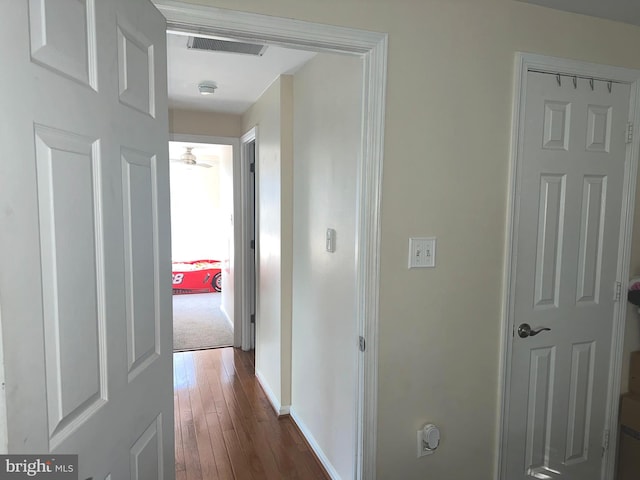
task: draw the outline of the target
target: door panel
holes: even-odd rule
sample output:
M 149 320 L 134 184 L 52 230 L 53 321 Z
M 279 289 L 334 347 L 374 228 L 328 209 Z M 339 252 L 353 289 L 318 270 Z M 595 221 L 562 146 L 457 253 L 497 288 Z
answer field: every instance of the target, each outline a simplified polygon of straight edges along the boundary
M 79 453 L 79 478 L 147 479 L 173 478 L 171 300 L 169 248 L 168 139 L 165 20 L 148 0 L 97 2 L 93 0 L 17 0 L 3 3 L 3 14 L 0 18 L 0 63 L 12 67 L 0 80 L 0 143 L 4 146 L 0 166 L 0 209 L 3 227 L 0 233 L 0 298 L 10 453 Z
M 606 82 L 588 80 L 563 77 L 559 86 L 556 76 L 531 72 L 527 75 L 523 150 L 519 170 L 517 228 L 514 261 L 514 308 L 515 328 L 526 322 L 533 330 L 545 326 L 551 329 L 522 339 L 515 331 L 512 348 L 507 453 L 507 478 L 511 480 L 535 478 L 578 478 L 585 480 L 600 478 L 611 344 L 626 145 L 625 133 L 629 110 L 630 86 L 614 83 L 610 93 Z

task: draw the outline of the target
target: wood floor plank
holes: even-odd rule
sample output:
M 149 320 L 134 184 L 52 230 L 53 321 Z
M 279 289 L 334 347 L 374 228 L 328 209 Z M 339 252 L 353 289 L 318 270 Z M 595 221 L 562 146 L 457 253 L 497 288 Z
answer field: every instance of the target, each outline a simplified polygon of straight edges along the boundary
M 188 389 L 188 384 L 189 380 L 185 363 L 185 359 L 189 356 L 190 352 L 185 352 L 177 355 L 181 357 L 177 363 L 178 375 L 178 386 L 177 391 L 180 408 L 181 436 L 184 455 L 184 461 L 186 476 L 187 480 L 202 480 L 202 475 L 195 431 L 191 406 Z
M 196 370 L 196 363 L 193 355 L 186 357 L 185 361 L 189 385 L 189 396 L 191 404 L 197 448 L 201 471 L 203 478 L 209 480 L 218 480 L 219 478 L 211 442 L 210 435 L 205 412 L 203 407 L 201 393 L 200 389 L 202 380 L 199 374 Z
M 176 480 L 263 480 L 299 479 L 304 480 L 329 479 L 289 416 L 278 418 L 255 376 L 255 355 L 232 347 L 174 354 L 174 379 Z
M 246 375 L 246 372 L 240 372 L 237 368 L 237 364 L 235 357 L 230 358 L 222 351 L 223 359 L 223 365 L 230 375 L 232 370 L 238 381 L 232 384 L 234 387 L 233 391 L 236 401 L 240 406 L 242 412 L 242 416 L 239 420 L 240 424 L 238 428 L 244 429 L 245 435 L 245 441 L 248 442 L 247 446 L 252 446 L 253 450 L 260 460 L 260 469 L 263 473 L 263 478 L 277 480 L 283 478 L 282 472 L 279 469 L 277 463 L 269 446 L 269 440 L 261 427 L 252 405 L 240 380 L 243 374 Z M 241 433 L 237 437 L 242 438 Z
M 209 363 L 205 361 L 206 357 L 200 355 L 195 358 L 198 384 L 203 405 L 210 440 L 218 476 L 222 480 L 232 480 L 234 477 L 229 457 L 225 446 L 223 434 L 211 387 L 211 383 L 215 381 L 214 376 L 215 371 Z
M 184 455 L 183 451 L 181 422 L 180 419 L 181 412 L 180 411 L 180 405 L 177 385 L 179 385 L 178 365 L 180 364 L 181 359 L 174 357 L 174 431 L 175 443 L 174 441 L 175 449 L 175 466 L 177 475 L 185 471 Z
M 252 421 L 252 415 L 249 404 L 243 396 L 236 373 L 233 369 L 225 366 L 224 356 L 221 363 L 223 374 L 226 374 L 227 381 L 223 386 L 223 392 L 238 441 L 243 453 L 245 460 L 250 468 L 252 475 L 256 478 L 267 478 L 263 463 L 264 458 L 260 458 L 261 454 L 260 447 L 256 445 L 255 431 L 255 427 Z

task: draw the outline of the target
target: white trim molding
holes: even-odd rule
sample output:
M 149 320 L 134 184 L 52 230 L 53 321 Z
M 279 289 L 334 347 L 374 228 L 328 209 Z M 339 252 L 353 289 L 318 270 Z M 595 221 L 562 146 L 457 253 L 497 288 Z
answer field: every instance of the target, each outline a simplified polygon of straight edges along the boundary
M 240 208 L 239 214 L 236 218 L 241 226 L 241 245 L 238 255 L 241 262 L 241 269 L 243 273 L 241 297 L 241 320 L 243 327 L 241 347 L 245 352 L 253 348 L 254 334 L 251 327 L 251 310 L 252 296 L 257 295 L 259 278 L 258 266 L 255 261 L 258 256 L 259 248 L 257 232 L 257 225 L 259 205 L 256 201 L 258 189 L 258 131 L 258 127 L 253 127 L 240 137 L 240 162 L 238 170 L 239 174 Z M 254 142 L 253 158 L 255 167 L 254 176 L 253 206 L 249 204 L 249 194 L 251 179 L 251 174 L 247 156 L 247 150 L 250 142 Z M 252 261 L 255 269 L 253 273 L 255 285 L 252 289 L 250 270 Z M 249 235 L 251 222 L 254 222 L 253 228 L 254 232 L 253 239 Z M 253 252 L 248 247 L 252 239 L 256 242 Z M 249 214 L 253 209 L 253 215 Z M 257 302 L 255 306 L 257 312 Z
M 264 377 L 257 369 L 255 373 L 257 379 L 261 387 L 268 399 L 277 416 L 281 416 L 290 414 L 290 405 L 282 406 L 280 402 L 277 397 L 272 390 Z
M 326 472 L 332 480 L 341 480 L 341 478 L 323 451 L 309 429 L 299 416 L 298 416 L 293 408 L 291 408 L 289 413 L 292 420 L 300 431 L 304 436 L 307 442 L 322 465 Z
M 358 356 L 358 397 L 357 414 L 356 479 L 376 480 L 378 341 L 380 242 L 380 217 L 384 135 L 385 99 L 387 63 L 387 34 L 262 15 L 188 4 L 171 0 L 152 0 L 167 20 L 167 28 L 169 32 L 192 33 L 232 39 L 253 41 L 321 52 L 332 52 L 355 55 L 363 59 L 363 98 L 361 156 L 358 167 L 357 236 L 357 322 L 359 334 L 365 338 L 366 350 Z
M 629 275 L 636 183 L 640 145 L 640 71 L 635 70 L 526 53 L 516 53 L 514 100 L 512 118 L 512 129 L 508 210 L 506 236 L 506 251 L 503 294 L 499 396 L 501 402 L 498 423 L 499 432 L 496 461 L 496 470 L 499 479 L 506 480 L 506 456 L 503 448 L 507 439 L 510 381 L 510 363 L 513 341 L 515 276 L 513 268 L 515 263 L 518 222 L 518 203 L 520 175 L 519 165 L 523 153 L 525 96 L 528 72 L 535 71 L 610 80 L 631 85 L 629 121 L 634 123 L 634 139 L 627 151 L 625 163 L 622 210 L 617 267 L 617 280 L 627 286 Z M 615 306 L 613 323 L 608 392 L 608 398 L 605 428 L 617 433 L 617 424 L 621 378 L 623 347 L 627 303 L 624 298 Z M 617 446 L 617 435 L 613 432 L 603 461 L 602 480 L 613 480 Z

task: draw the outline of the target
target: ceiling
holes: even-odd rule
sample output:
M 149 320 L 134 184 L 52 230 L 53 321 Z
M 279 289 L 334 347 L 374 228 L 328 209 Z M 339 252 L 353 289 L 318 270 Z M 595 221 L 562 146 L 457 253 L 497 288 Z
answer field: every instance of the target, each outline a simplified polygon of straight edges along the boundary
M 314 56 L 314 52 L 290 49 L 269 45 L 262 56 L 256 56 L 223 52 L 201 51 L 187 48 L 188 36 L 168 33 L 167 37 L 168 57 L 168 90 L 170 107 L 237 114 L 242 114 L 257 101 L 270 84 L 281 74 L 292 74 Z M 198 84 L 204 81 L 214 82 L 219 86 L 214 94 L 205 96 L 198 94 Z
M 636 25 L 640 26 L 640 0 L 518 0 L 523 2 L 552 8 L 565 11 L 593 16 Z

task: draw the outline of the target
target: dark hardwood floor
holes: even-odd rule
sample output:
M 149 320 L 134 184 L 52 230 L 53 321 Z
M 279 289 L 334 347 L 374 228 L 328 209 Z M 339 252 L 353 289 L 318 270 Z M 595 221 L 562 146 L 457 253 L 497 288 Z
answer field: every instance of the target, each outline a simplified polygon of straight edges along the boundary
M 232 348 L 217 349 L 175 353 L 174 360 L 175 449 L 176 467 L 176 480 L 253 479 L 328 479 L 326 475 L 295 425 L 289 417 L 278 418 L 261 388 L 254 374 L 254 353 Z

